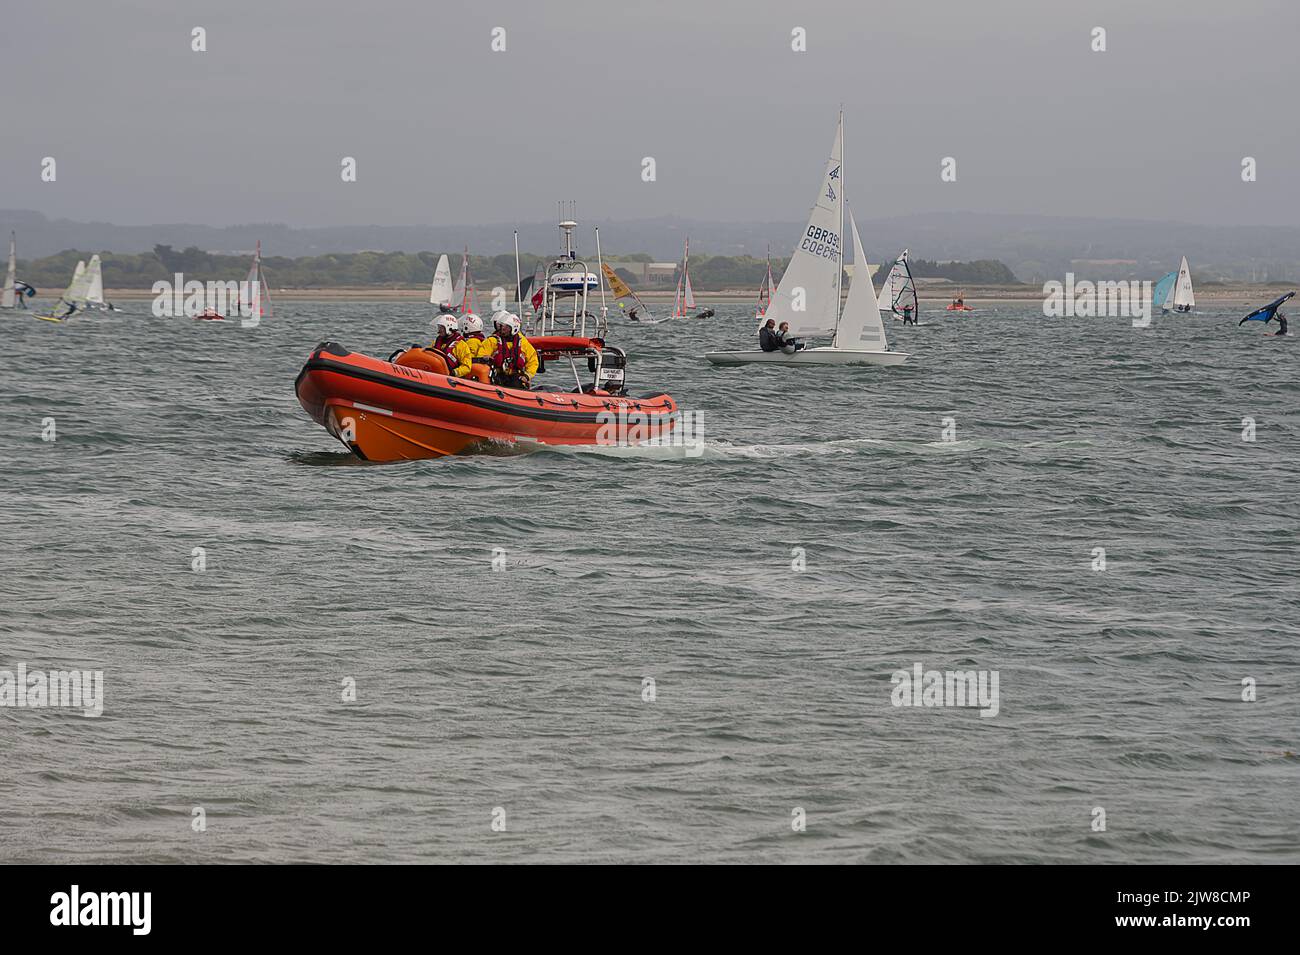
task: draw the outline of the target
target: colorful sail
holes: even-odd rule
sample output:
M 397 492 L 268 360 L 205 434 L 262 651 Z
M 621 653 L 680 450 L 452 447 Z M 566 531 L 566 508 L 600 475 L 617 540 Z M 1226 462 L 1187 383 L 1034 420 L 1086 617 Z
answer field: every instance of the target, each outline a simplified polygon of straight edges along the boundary
M 685 247 L 682 268 L 675 294 L 672 317 L 683 317 L 688 314 L 688 310 L 695 308 L 695 301 L 689 273 L 689 236 L 685 241 Z
M 602 263 L 602 270 L 616 301 L 626 298 L 631 298 L 635 303 L 635 307 L 630 310 L 630 316 L 633 320 L 642 321 L 654 321 L 649 309 L 625 281 L 620 278 L 612 267 L 607 263 Z
M 469 264 L 468 250 L 466 246 L 463 254 L 461 271 L 453 292 L 452 307 L 462 314 L 478 313 L 474 287 Z
M 1173 289 L 1178 273 L 1170 272 L 1158 280 L 1154 288 L 1152 298 L 1152 304 L 1156 307 L 1167 309 L 1171 306 Z
M 756 318 L 762 319 L 765 315 L 775 289 L 771 268 L 770 257 L 770 245 L 767 257 L 766 273 L 759 290 Z
M 1239 321 L 1239 326 L 1249 321 L 1261 321 L 1266 323 L 1271 322 L 1282 305 L 1296 294 L 1294 290 L 1279 297 L 1272 302 L 1250 313 Z

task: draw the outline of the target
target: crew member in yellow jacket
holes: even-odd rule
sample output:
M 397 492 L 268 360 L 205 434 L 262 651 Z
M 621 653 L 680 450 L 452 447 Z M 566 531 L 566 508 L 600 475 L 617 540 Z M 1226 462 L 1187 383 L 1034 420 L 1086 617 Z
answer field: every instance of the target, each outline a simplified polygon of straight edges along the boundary
M 463 319 L 463 336 L 452 346 L 451 353 L 456 364 L 452 373 L 460 378 L 470 376 L 470 370 L 484 343 L 483 321 L 477 314 L 469 313 Z
M 527 389 L 539 366 L 539 359 L 535 348 L 521 332 L 521 325 L 517 316 L 508 312 L 499 312 L 494 315 L 494 335 L 483 342 L 476 357 L 478 362 L 486 362 L 493 370 L 496 383 L 503 386 Z

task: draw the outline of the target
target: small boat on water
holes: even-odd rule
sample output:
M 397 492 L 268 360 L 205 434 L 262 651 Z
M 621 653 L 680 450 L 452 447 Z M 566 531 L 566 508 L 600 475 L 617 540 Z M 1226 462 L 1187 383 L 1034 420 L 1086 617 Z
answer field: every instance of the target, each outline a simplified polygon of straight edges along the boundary
M 975 309 L 965 303 L 964 296 L 964 289 L 962 289 L 949 305 L 945 307 L 947 311 L 974 311 Z
M 533 445 L 629 445 L 669 435 L 679 424 L 678 406 L 670 396 L 659 391 L 632 397 L 627 393 L 625 352 L 606 342 L 607 320 L 588 311 L 589 269 L 572 248 L 573 221 L 561 222 L 566 248 L 549 266 L 534 300 L 538 303 L 529 340 L 539 357 L 538 376 L 551 365 L 573 377 L 549 387 L 510 387 L 492 382 L 487 365 L 475 365 L 472 377 L 455 377 L 442 353 L 418 345 L 396 351 L 386 360 L 352 352 L 335 342 L 323 342 L 314 349 L 295 381 L 296 397 L 310 416 L 364 461 L 389 461 L 436 458 L 486 444 Z M 519 283 L 520 307 L 525 286 Z
M 910 356 L 889 348 L 869 267 L 853 215 L 848 212 L 848 222 L 854 245 L 855 272 L 847 298 L 841 303 L 846 209 L 843 154 L 843 116 L 841 111 L 827 166 L 808 223 L 761 322 L 788 323 L 791 338 L 831 336 L 830 346 L 779 349 L 770 352 L 759 349 L 711 352 L 704 356 L 714 365 L 739 365 L 757 363 L 798 366 L 813 365 L 898 365 Z
M 449 311 L 453 303 L 454 294 L 448 257 L 443 253 L 437 262 L 430 292 L 430 303 L 440 311 Z
M 1153 304 L 1159 305 L 1164 312 L 1172 311 L 1182 314 L 1190 312 L 1195 305 L 1195 300 L 1187 258 L 1182 256 L 1178 271 L 1168 273 L 1158 281 L 1153 291 Z
M 256 243 L 254 257 L 244 288 L 240 292 L 241 297 L 240 306 L 241 314 L 260 319 L 273 317 L 273 307 L 262 261 L 260 239 Z M 242 298 L 246 293 L 248 297 L 246 301 Z

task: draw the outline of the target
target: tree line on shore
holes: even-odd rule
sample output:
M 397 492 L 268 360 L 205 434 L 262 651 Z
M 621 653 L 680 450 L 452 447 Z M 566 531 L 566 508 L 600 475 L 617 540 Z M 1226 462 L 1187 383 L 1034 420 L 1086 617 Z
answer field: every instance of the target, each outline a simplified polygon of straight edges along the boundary
M 263 264 L 272 288 L 410 288 L 430 284 L 440 252 L 411 253 L 367 251 L 293 258 L 264 255 Z M 156 245 L 151 253 L 131 254 L 101 253 L 106 287 L 148 290 L 157 280 L 171 281 L 177 272 L 199 282 L 240 280 L 250 267 L 251 255 L 212 253 L 193 246 L 178 250 L 166 245 Z M 703 291 L 759 287 L 768 267 L 765 259 L 746 256 L 695 256 L 690 261 L 693 288 Z M 944 278 L 967 284 L 1015 284 L 1018 280 L 1007 266 L 996 260 L 941 263 L 923 259 L 910 259 L 914 276 Z M 67 250 L 51 256 L 19 263 L 18 278 L 48 292 L 63 288 L 70 280 L 78 260 L 88 260 L 92 252 Z M 498 286 L 513 288 L 516 262 L 512 253 L 492 256 L 470 256 L 470 270 L 475 285 L 480 289 Z M 646 288 L 640 264 L 651 261 L 651 256 L 640 253 L 607 259 L 618 275 L 635 288 Z M 524 277 L 545 266 L 552 257 L 521 253 L 520 266 Z M 779 279 L 789 259 L 772 259 L 773 274 Z M 460 254 L 448 252 L 454 277 L 460 270 Z M 877 284 L 888 273 L 890 262 L 878 268 L 875 277 Z

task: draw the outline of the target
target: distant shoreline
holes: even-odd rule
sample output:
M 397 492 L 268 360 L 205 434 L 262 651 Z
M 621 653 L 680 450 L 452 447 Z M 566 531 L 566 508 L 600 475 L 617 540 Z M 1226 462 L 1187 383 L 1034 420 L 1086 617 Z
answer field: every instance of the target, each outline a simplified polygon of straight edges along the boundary
M 333 288 L 271 289 L 275 301 L 367 301 L 427 305 L 428 287 L 400 288 L 337 287 Z M 1198 302 L 1250 304 L 1268 300 L 1293 289 L 1296 285 L 1235 283 L 1218 285 L 1197 285 L 1195 291 Z M 1016 285 L 1012 286 L 965 286 L 965 299 L 969 304 L 1042 301 L 1044 295 L 1040 285 Z M 706 292 L 696 290 L 697 302 L 711 304 L 755 304 L 756 291 L 734 290 Z M 918 288 L 920 301 L 924 305 L 948 304 L 957 290 L 956 286 L 948 285 L 943 290 Z M 110 301 L 147 301 L 155 298 L 151 291 L 143 289 L 107 289 L 104 296 Z M 675 292 L 670 290 L 638 291 L 638 295 L 649 304 L 671 303 Z M 490 290 L 478 290 L 478 299 L 485 309 L 491 297 Z M 606 302 L 612 310 L 616 309 L 613 297 L 607 297 Z M 599 306 L 599 295 L 593 295 L 590 301 Z

